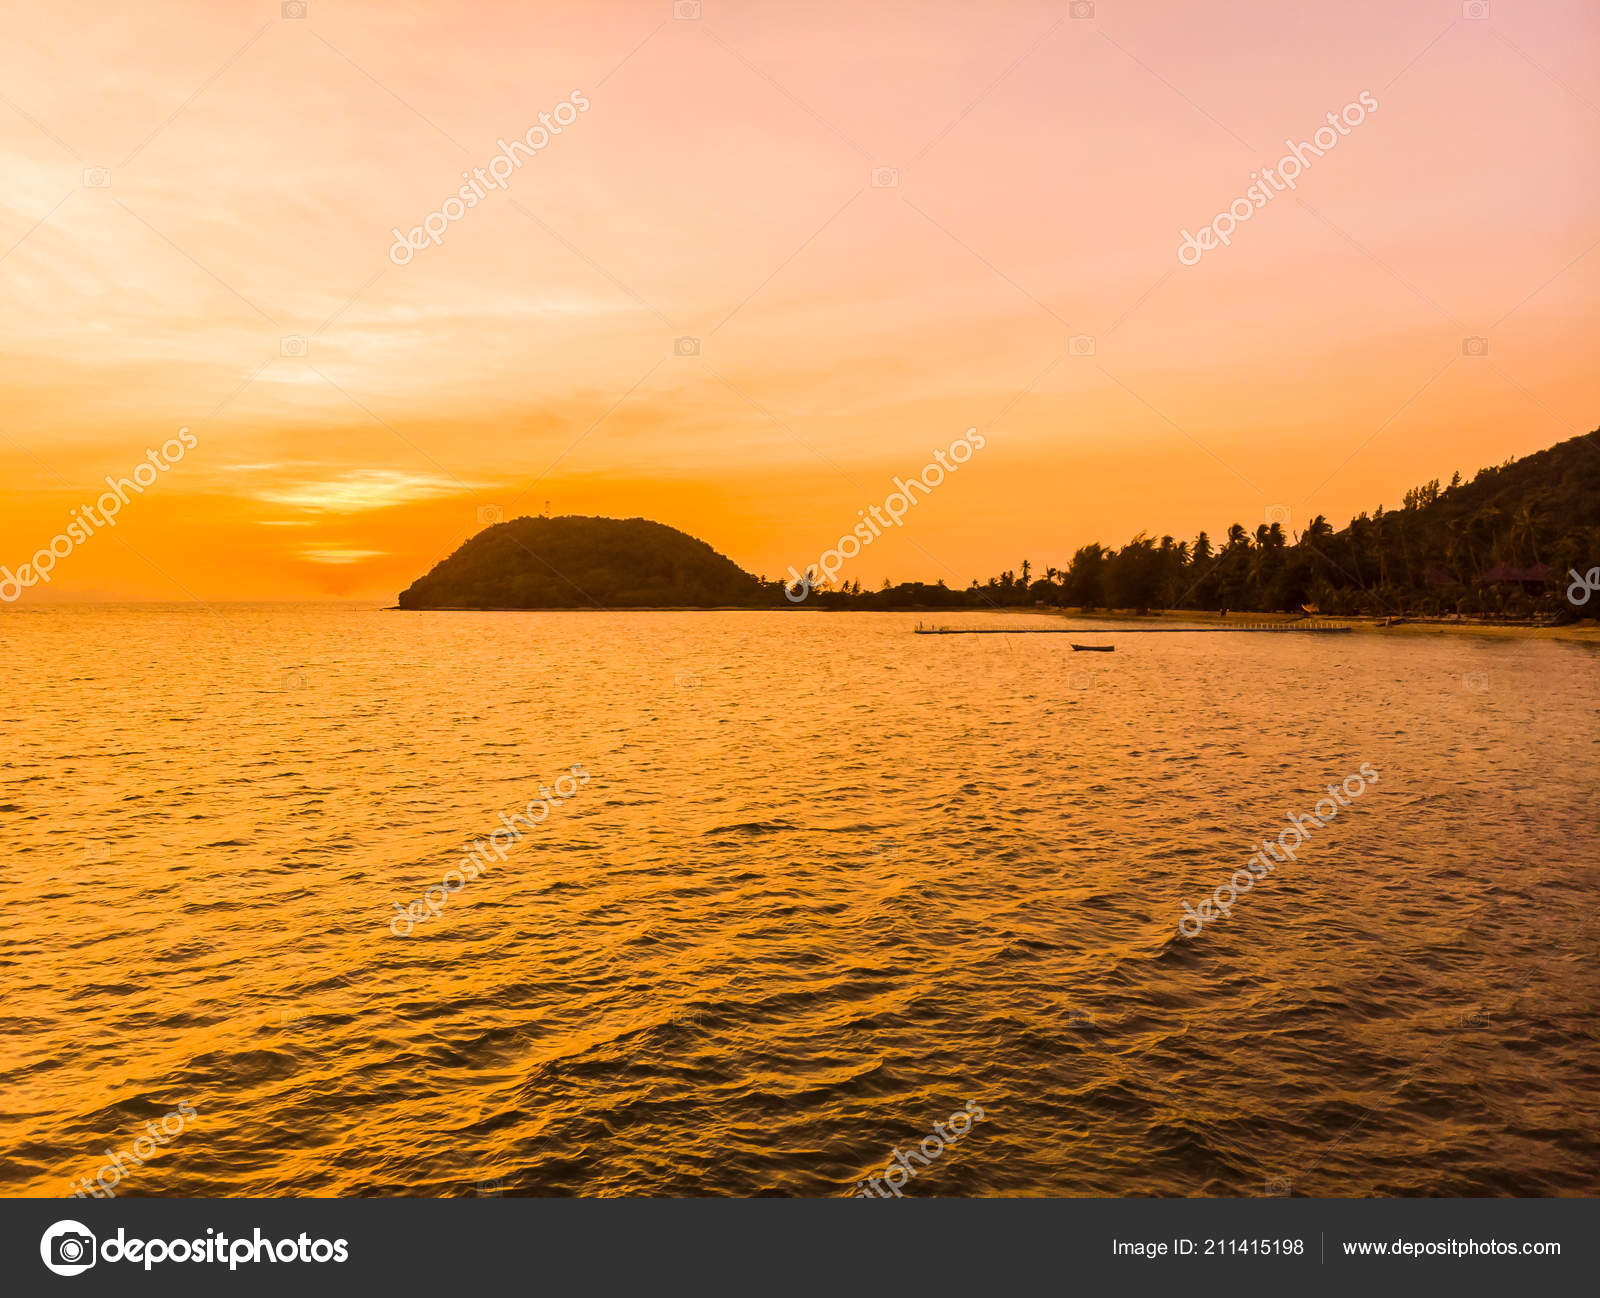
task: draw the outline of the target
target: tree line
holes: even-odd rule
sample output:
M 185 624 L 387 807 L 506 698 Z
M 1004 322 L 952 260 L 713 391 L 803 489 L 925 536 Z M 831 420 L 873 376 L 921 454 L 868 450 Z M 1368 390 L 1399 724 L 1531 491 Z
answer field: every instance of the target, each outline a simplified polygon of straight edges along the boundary
M 810 592 L 806 600 L 827 607 L 927 607 L 1043 606 L 1146 612 L 1157 608 L 1287 612 L 1311 609 L 1329 615 L 1574 616 L 1564 596 L 1573 569 L 1585 572 L 1600 562 L 1600 436 L 1599 430 L 1526 457 L 1482 469 L 1468 482 L 1458 472 L 1446 486 L 1436 479 L 1405 493 L 1400 509 L 1361 512 L 1339 531 L 1320 513 L 1293 536 L 1276 520 L 1250 528 L 1237 522 L 1215 537 L 1203 530 L 1191 539 L 1140 533 L 1119 547 L 1093 542 L 1078 547 L 1062 565 L 1037 569 L 1029 560 L 960 591 L 941 582 L 890 584 L 864 592 L 858 581 Z

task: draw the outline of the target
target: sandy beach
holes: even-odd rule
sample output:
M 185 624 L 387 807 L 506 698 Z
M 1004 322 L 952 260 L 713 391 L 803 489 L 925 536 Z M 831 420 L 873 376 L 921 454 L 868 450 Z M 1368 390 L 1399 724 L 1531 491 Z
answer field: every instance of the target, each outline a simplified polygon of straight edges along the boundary
M 1086 620 L 1143 623 L 1191 624 L 1209 626 L 1283 624 L 1304 620 L 1346 625 L 1356 631 L 1387 636 L 1451 635 L 1501 639 L 1548 640 L 1600 644 L 1600 624 L 1593 617 L 1562 626 L 1541 626 L 1471 622 L 1410 620 L 1385 626 L 1382 619 L 1366 617 L 1336 617 L 1317 615 L 1313 620 L 1299 614 L 1236 612 L 1225 617 L 1211 610 L 1169 610 L 1142 615 L 1120 612 L 1041 609 L 1005 611 L 1045 613 Z

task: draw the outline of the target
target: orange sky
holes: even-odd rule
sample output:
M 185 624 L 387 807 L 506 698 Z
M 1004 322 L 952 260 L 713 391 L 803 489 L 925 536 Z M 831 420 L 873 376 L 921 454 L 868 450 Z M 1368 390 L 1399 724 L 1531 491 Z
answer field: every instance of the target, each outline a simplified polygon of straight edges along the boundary
M 17 6 L 0 50 L 0 396 L 0 567 L 25 564 L 116 478 L 186 426 L 198 444 L 23 598 L 389 598 L 477 529 L 480 508 L 651 517 L 681 527 L 769 577 L 810 562 L 906 476 L 975 425 L 988 445 L 843 575 L 965 582 L 1019 561 L 1060 565 L 1084 542 L 1261 522 L 1268 505 L 1289 505 L 1293 523 L 1397 502 L 1407 485 L 1531 451 L 1600 424 L 1596 344 L 1600 19 L 1592 0 L 1491 0 L 1478 20 L 1457 0 L 1106 0 L 1081 18 L 1069 3 L 702 3 L 699 18 L 675 18 L 673 0 L 451 5 L 309 1 L 306 18 L 281 17 L 279 0 Z M 1366 91 L 1380 107 L 1196 266 L 1178 264 L 1179 231 L 1208 224 L 1277 159 Z M 393 242 L 575 90 L 590 107 L 406 266 L 389 260 Z M 1464 355 L 1466 336 L 1486 337 L 1489 355 Z

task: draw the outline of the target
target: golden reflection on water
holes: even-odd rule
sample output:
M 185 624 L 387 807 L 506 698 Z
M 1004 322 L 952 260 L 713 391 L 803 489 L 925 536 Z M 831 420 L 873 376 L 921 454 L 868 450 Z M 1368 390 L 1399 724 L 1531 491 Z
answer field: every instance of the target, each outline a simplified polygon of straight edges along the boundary
M 119 1194 L 844 1194 L 971 1099 L 987 1114 L 908 1187 L 907 1194 L 1255 1194 L 1282 1177 L 1299 1193 L 1580 1193 L 1594 1188 L 1600 1143 L 1583 1113 L 1596 1084 L 1592 836 L 1572 835 L 1573 812 L 1595 805 L 1597 680 L 1592 651 L 1565 645 L 1347 637 L 1122 635 L 1114 655 L 1072 655 L 1062 637 L 912 637 L 915 614 L 404 614 L 340 607 L 34 609 L 0 618 L 6 677 L 3 783 L 8 1026 L 0 1031 L 0 1188 L 57 1196 L 184 1101 L 198 1117 L 116 1187 Z M 1369 760 L 1383 780 L 1196 941 L 1177 937 L 1179 910 L 1242 866 L 1251 844 Z M 403 938 L 389 922 L 576 761 L 593 778 Z

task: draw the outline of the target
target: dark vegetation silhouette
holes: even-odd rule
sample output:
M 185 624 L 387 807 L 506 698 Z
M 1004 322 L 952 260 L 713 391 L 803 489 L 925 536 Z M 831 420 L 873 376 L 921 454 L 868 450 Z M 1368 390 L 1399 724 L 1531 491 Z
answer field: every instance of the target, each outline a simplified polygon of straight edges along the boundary
M 1237 522 L 1215 538 L 1202 530 L 1192 541 L 1139 534 L 1118 549 L 1093 542 L 1078 548 L 1063 567 L 1047 566 L 1039 576 L 1030 561 L 963 589 L 914 581 L 863 591 L 859 580 L 816 586 L 795 602 L 782 584 L 749 575 L 704 543 L 662 523 L 582 517 L 516 519 L 479 533 L 400 596 L 401 608 L 720 607 L 919 609 L 1039 606 L 1138 612 L 1174 608 L 1291 613 L 1312 605 L 1324 615 L 1574 616 L 1564 597 L 1570 568 L 1585 572 L 1600 562 L 1600 431 L 1442 485 L 1437 479 L 1405 493 L 1400 509 L 1361 513 L 1338 532 L 1319 514 L 1293 537 L 1276 521 L 1249 529 Z
M 523 517 L 497 524 L 475 535 L 398 597 L 402 609 L 473 608 L 531 609 L 585 607 L 672 607 L 758 606 L 772 602 L 760 582 L 707 544 L 667 525 L 640 518 L 623 520 L 583 516 Z
M 1310 519 L 1297 537 L 1288 536 L 1279 522 L 1259 524 L 1252 532 L 1236 522 L 1215 540 L 1203 530 L 1190 542 L 1140 533 L 1118 550 L 1093 543 L 1077 549 L 1064 570 L 1047 569 L 1044 577 L 1023 586 L 1008 571 L 976 588 L 998 603 L 1141 611 L 1158 608 L 1292 612 L 1312 604 L 1325 614 L 1517 616 L 1572 612 L 1564 599 L 1570 568 L 1585 571 L 1600 561 L 1600 435 L 1598 431 L 1479 472 L 1467 483 L 1458 472 L 1447 486 L 1436 479 L 1405 493 L 1400 509 L 1362 512 L 1339 532 L 1321 514 Z

